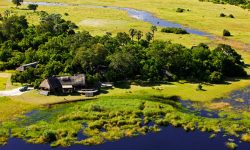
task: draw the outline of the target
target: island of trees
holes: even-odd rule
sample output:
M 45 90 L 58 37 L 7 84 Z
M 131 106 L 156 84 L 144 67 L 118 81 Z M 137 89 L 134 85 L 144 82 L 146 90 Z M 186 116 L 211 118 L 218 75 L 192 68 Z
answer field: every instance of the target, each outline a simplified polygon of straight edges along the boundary
M 216 83 L 222 82 L 227 77 L 243 77 L 247 75 L 244 69 L 245 65 L 240 55 L 231 47 L 227 45 L 221 44 L 212 50 L 206 45 L 202 43 L 191 48 L 184 47 L 183 45 L 172 43 L 168 41 L 154 40 L 154 34 L 157 30 L 156 26 L 151 27 L 151 31 L 147 33 L 144 40 L 143 32 L 135 29 L 129 30 L 129 33 L 121 32 L 114 35 L 107 33 L 102 36 L 92 36 L 88 31 L 77 31 L 77 26 L 73 22 L 64 20 L 60 14 L 48 14 L 45 12 L 39 12 L 41 16 L 39 26 L 29 25 L 25 16 L 11 15 L 2 15 L 0 23 L 0 70 L 14 69 L 23 64 L 34 62 L 39 62 L 36 68 L 29 68 L 23 72 L 19 72 L 12 76 L 12 82 L 30 83 L 36 87 L 47 77 L 55 75 L 72 75 L 78 73 L 85 73 L 89 81 L 110 81 L 131 80 L 154 81 L 165 81 L 182 79 L 201 82 L 202 81 Z

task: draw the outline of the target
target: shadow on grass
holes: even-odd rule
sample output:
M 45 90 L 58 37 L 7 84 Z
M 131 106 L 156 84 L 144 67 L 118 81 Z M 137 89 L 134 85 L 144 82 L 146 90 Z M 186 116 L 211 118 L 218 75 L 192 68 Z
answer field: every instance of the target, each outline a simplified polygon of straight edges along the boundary
M 128 81 L 118 81 L 120 82 L 116 82 L 114 85 L 115 88 L 126 89 L 130 89 L 131 87 L 131 83 Z
M 172 83 L 165 81 L 158 82 L 148 81 L 133 81 L 132 84 L 144 87 L 148 87 L 159 86 L 163 84 L 166 85 L 174 85 Z

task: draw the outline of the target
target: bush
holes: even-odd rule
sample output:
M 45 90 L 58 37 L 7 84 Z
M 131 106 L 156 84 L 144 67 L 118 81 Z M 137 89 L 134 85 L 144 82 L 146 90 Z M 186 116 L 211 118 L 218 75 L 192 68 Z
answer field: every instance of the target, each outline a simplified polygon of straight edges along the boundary
M 226 17 L 226 16 L 223 12 L 222 14 L 221 12 L 220 17 Z
M 53 142 L 57 140 L 56 135 L 57 134 L 53 131 L 46 131 L 43 133 L 43 137 L 44 141 L 49 143 Z
M 227 142 L 226 145 L 227 148 L 230 149 L 235 150 L 238 146 L 238 145 L 232 142 Z
M 231 34 L 228 30 L 224 29 L 223 32 L 223 36 L 231 36 Z
M 177 8 L 176 12 L 181 13 L 185 11 L 185 9 L 181 8 Z
M 236 18 L 231 14 L 227 17 L 232 18 Z
M 197 89 L 199 91 L 201 91 L 203 87 L 202 88 L 202 84 L 198 84 Z
M 185 29 L 179 28 L 169 27 L 165 27 L 167 28 L 163 28 L 162 27 L 161 32 L 169 33 L 180 34 L 189 34 Z
M 36 11 L 38 6 L 37 4 L 29 4 L 28 7 L 29 11 L 30 10 Z

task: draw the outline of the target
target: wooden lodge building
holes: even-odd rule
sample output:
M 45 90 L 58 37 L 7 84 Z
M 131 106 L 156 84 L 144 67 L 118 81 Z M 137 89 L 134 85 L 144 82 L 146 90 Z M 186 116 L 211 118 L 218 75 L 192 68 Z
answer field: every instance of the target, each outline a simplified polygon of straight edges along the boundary
M 79 90 L 80 90 L 84 89 L 86 85 L 85 76 L 84 74 L 77 74 L 79 75 L 69 76 L 64 76 L 60 77 L 52 76 L 54 77 L 49 77 L 42 82 L 39 87 L 40 89 L 44 91 L 48 91 L 50 93 L 71 93 L 76 92 Z

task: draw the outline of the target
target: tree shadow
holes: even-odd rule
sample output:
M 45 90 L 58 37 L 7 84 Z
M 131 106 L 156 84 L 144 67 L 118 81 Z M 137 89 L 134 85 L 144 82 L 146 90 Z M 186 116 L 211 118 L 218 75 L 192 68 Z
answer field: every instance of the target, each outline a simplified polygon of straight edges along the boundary
M 163 84 L 166 85 L 174 85 L 170 82 L 164 81 L 158 82 L 160 81 L 140 81 L 136 80 L 138 81 L 133 81 L 132 84 L 144 87 L 148 87 L 159 86 Z
M 131 87 L 131 83 L 127 81 L 121 81 L 119 82 L 115 82 L 114 85 L 115 88 L 126 89 L 130 89 Z

